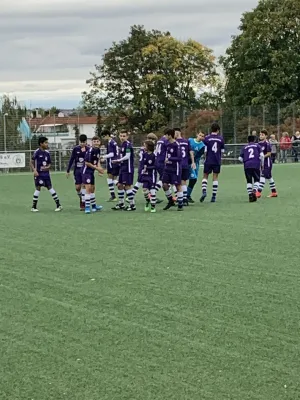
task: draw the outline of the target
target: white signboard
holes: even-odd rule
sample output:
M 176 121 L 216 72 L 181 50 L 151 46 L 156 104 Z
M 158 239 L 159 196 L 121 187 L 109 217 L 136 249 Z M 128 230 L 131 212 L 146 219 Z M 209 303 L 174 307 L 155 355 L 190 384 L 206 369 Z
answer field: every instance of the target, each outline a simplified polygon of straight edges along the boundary
M 25 153 L 0 153 L 0 169 L 3 168 L 24 168 L 25 166 Z

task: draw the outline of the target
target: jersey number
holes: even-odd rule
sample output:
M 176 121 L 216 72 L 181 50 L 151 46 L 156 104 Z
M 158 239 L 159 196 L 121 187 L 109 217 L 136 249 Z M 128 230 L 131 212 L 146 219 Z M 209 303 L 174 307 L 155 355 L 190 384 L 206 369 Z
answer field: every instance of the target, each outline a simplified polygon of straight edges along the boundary
M 216 153 L 218 152 L 218 145 L 216 141 L 212 147 L 212 151 Z
M 182 153 L 182 157 L 183 159 L 186 158 L 186 152 L 184 147 L 181 148 Z
M 254 150 L 255 149 L 252 148 L 248 149 L 249 157 L 249 159 L 255 158 L 254 157 Z
M 159 144 L 158 144 L 156 148 L 156 154 L 160 154 L 161 152 L 161 146 L 163 145 Z

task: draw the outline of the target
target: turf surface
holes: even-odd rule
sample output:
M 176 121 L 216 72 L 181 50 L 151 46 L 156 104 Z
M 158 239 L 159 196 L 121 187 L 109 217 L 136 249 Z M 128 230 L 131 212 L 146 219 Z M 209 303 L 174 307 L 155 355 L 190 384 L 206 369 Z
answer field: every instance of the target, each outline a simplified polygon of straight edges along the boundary
M 1 193 L 0 314 L 1 355 L 0 370 L 0 399 L 7 400 L 218 400 L 292 400 L 300 398 L 299 377 L 299 294 L 300 263 L 299 244 L 299 204 L 300 190 L 298 165 L 284 165 L 273 168 L 280 197 L 276 199 L 263 198 L 256 204 L 248 204 L 242 167 L 226 167 L 221 175 L 218 204 L 197 203 L 181 213 L 172 210 L 155 214 L 144 213 L 142 194 L 138 196 L 137 213 L 113 212 L 104 200 L 107 196 L 106 179 L 97 178 L 99 203 L 105 204 L 105 211 L 88 217 L 77 210 L 78 203 L 72 183 L 62 175 L 53 175 L 52 180 L 64 207 L 63 213 L 54 213 L 54 204 L 48 193 L 42 192 L 39 205 L 40 214 L 30 213 L 33 192 L 32 177 L 28 175 L 0 176 Z M 193 197 L 200 198 L 199 185 Z

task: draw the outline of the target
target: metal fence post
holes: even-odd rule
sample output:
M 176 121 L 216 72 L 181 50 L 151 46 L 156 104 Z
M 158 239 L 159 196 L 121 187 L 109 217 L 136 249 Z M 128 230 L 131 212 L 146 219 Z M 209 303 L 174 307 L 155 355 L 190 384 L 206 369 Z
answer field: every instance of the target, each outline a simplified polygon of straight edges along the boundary
M 280 141 L 280 124 L 281 112 L 280 105 L 278 102 L 277 107 L 277 140 Z
M 249 105 L 248 108 L 248 137 L 251 133 L 251 105 Z

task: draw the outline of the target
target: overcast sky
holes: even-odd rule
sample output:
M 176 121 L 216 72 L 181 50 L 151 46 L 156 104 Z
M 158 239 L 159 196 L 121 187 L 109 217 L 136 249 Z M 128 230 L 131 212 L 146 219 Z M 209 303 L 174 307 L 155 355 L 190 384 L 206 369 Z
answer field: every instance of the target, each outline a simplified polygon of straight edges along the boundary
M 88 0 L 10 0 L 0 8 L 0 93 L 9 93 L 14 94 L 28 105 L 43 106 L 73 107 L 77 105 L 82 91 L 86 88 L 85 82 L 95 63 L 100 63 L 103 50 L 111 45 L 112 41 L 118 41 L 127 37 L 131 24 L 143 24 L 148 29 L 168 30 L 176 37 L 180 39 L 192 38 L 213 49 L 217 57 L 223 53 L 230 42 L 231 35 L 236 33 L 241 14 L 257 5 L 258 0 Z

